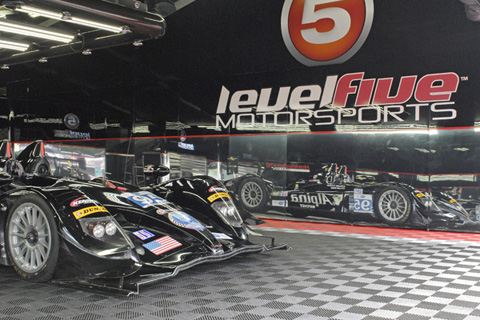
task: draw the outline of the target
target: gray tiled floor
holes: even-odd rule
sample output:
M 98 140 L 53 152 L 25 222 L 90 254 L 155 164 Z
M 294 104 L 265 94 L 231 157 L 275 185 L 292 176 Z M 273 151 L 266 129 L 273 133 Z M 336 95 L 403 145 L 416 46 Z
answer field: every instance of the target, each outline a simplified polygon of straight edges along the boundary
M 239 257 L 217 264 L 202 265 L 186 271 L 176 277 L 151 286 L 142 288 L 139 295 L 127 297 L 72 289 L 48 284 L 32 284 L 20 280 L 11 268 L 0 267 L 0 319 L 28 319 L 32 320 L 49 319 L 93 320 L 100 319 L 198 319 L 205 320 L 228 319 L 244 320 L 277 319 L 414 319 L 480 319 L 480 243 L 406 239 L 308 231 L 271 229 L 264 232 L 275 237 L 281 242 L 286 241 L 292 246 L 292 251 L 281 251 Z

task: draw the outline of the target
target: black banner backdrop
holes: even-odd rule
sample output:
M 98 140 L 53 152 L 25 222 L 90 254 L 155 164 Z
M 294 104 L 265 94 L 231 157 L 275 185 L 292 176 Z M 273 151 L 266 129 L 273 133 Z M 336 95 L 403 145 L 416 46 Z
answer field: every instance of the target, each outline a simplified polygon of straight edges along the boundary
M 339 1 L 317 0 L 199 0 L 169 17 L 165 38 L 148 42 L 141 48 L 120 48 L 96 52 L 92 57 L 69 57 L 54 59 L 46 65 L 31 64 L 12 68 L 2 80 L 9 92 L 8 99 L 2 101 L 2 124 L 14 110 L 15 140 L 56 140 L 82 138 L 99 139 L 94 145 L 103 144 L 108 153 L 135 154 L 138 166 L 142 153 L 155 149 L 203 157 L 226 168 L 220 177 L 228 183 L 242 205 L 256 214 L 339 222 L 436 229 L 480 231 L 478 168 L 479 84 L 480 25 L 476 1 L 444 0 L 404 1 L 347 0 Z M 62 120 L 69 112 L 79 116 L 80 128 L 68 133 Z M 114 178 L 123 179 L 122 164 L 108 159 Z M 133 142 L 124 140 L 101 142 L 103 138 L 139 138 Z M 60 113 L 60 121 L 44 120 L 57 118 Z M 58 136 L 59 131 L 71 136 Z M 264 198 L 256 199 L 260 191 Z

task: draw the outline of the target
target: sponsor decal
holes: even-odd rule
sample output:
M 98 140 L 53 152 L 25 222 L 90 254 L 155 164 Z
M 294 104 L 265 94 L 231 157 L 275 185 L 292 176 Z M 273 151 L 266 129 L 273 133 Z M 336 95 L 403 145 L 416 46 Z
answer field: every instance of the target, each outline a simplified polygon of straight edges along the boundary
M 422 193 L 420 192 L 415 195 L 419 198 L 425 197 L 426 196 Z
M 321 206 L 335 206 L 335 197 L 332 195 L 328 195 L 324 193 L 290 193 L 290 202 L 295 203 L 299 203 L 301 207 L 308 208 L 315 208 Z
M 311 204 L 300 204 L 299 206 L 302 208 L 315 209 L 316 207 L 315 205 Z
M 182 149 L 189 150 L 194 150 L 194 145 L 192 144 L 185 143 L 180 141 L 179 143 L 178 141 L 178 147 Z
M 144 247 L 156 255 L 159 255 L 169 251 L 182 245 L 181 243 L 168 236 L 163 237 L 155 240 L 145 244 L 143 244 L 143 248 Z
M 480 221 L 480 205 L 476 205 L 475 210 L 475 214 L 474 221 Z
M 354 194 L 354 203 L 353 210 L 354 212 L 363 213 L 373 213 L 373 199 L 372 195 L 368 194 Z
M 284 42 L 291 55 L 298 61 L 307 66 L 313 66 L 342 63 L 351 58 L 363 45 L 371 29 L 374 13 L 374 4 L 372 0 L 285 0 L 281 16 L 281 31 Z
M 219 192 L 221 193 L 215 193 L 208 197 L 208 200 L 211 202 L 213 202 L 218 199 L 223 198 L 231 198 L 231 197 L 228 193 L 224 192 Z
M 231 237 L 223 233 L 216 233 L 212 232 L 212 234 L 213 234 L 215 238 L 220 239 L 224 239 L 229 240 L 233 239 Z
M 453 72 L 427 74 L 423 76 L 413 75 L 403 76 L 396 80 L 392 77 L 380 78 L 365 78 L 365 72 L 346 73 L 342 76 L 335 75 L 327 76 L 323 88 L 318 84 L 302 85 L 294 87 L 288 86 L 282 87 L 277 90 L 269 88 L 241 90 L 233 92 L 222 86 L 216 113 L 216 128 L 221 129 L 243 127 L 286 127 L 294 125 L 322 126 L 327 125 L 340 125 L 347 121 L 354 121 L 360 124 L 397 123 L 404 122 L 406 118 L 415 122 L 421 121 L 423 117 L 429 117 L 433 121 L 443 121 L 457 118 L 457 111 L 454 107 L 455 102 L 451 100 L 453 94 L 457 92 L 460 81 L 459 75 Z
M 79 127 L 80 123 L 78 116 L 72 113 L 68 113 L 64 118 L 63 121 L 66 127 L 71 130 L 75 130 Z
M 285 200 L 272 200 L 272 206 L 279 207 L 285 207 L 289 206 L 286 204 L 289 203 Z
M 108 212 L 108 210 L 102 206 L 90 206 L 92 207 L 87 207 L 73 212 L 73 214 L 77 220 L 84 217 L 88 215 L 100 212 Z
M 306 172 L 306 173 L 310 172 L 310 168 L 309 165 L 290 164 L 286 163 L 282 164 L 278 163 L 274 163 L 266 162 L 266 167 L 271 169 L 275 171 L 299 172 Z
M 327 185 L 330 189 L 335 190 L 344 190 L 346 188 L 345 184 L 341 182 L 338 184 L 337 184 L 334 182 L 330 183 L 327 183 Z
M 87 204 L 95 204 L 98 202 L 94 200 L 85 197 L 81 197 L 74 200 L 70 203 L 70 207 L 76 207 Z
M 271 194 L 272 196 L 287 197 L 288 195 L 288 191 L 273 191 Z
M 104 193 L 105 197 L 110 201 L 123 205 L 127 206 L 131 206 L 131 204 L 126 202 L 125 200 L 126 200 L 123 196 L 115 193 L 105 192 Z
M 209 192 L 211 193 L 216 192 L 227 192 L 224 188 L 217 186 L 213 186 L 209 188 Z
M 151 206 L 160 205 L 164 205 L 169 203 L 168 201 L 150 192 L 146 191 L 139 191 L 141 192 L 129 193 L 122 193 L 122 196 L 126 198 L 136 204 L 142 208 L 146 208 Z
M 133 234 L 137 237 L 142 240 L 145 240 L 151 238 L 155 236 L 154 234 L 144 229 L 141 230 L 133 232 Z
M 162 215 L 163 215 L 167 213 L 167 211 L 162 209 L 158 209 L 156 212 L 157 214 Z
M 187 134 L 186 134 L 185 130 L 181 130 L 180 135 L 180 140 L 181 142 L 185 142 L 187 138 Z
M 194 218 L 186 213 L 179 211 L 174 211 L 176 212 L 172 212 L 168 213 L 169 220 L 174 224 L 181 227 L 189 229 L 193 229 L 199 231 L 203 231 L 206 227 L 204 226 Z
M 64 138 L 83 139 L 91 139 L 91 136 L 89 132 L 79 132 L 71 130 L 53 130 L 54 132 L 54 136 L 60 138 Z

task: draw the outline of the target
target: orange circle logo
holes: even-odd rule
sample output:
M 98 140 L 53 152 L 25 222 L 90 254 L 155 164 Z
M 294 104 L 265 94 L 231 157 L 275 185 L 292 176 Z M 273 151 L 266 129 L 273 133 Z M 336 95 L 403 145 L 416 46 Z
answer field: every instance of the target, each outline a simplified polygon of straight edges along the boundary
M 282 12 L 281 23 L 282 35 L 288 50 L 298 61 L 308 66 L 314 66 L 346 62 L 350 58 L 360 49 L 367 37 L 372 25 L 374 8 L 372 0 L 286 0 Z

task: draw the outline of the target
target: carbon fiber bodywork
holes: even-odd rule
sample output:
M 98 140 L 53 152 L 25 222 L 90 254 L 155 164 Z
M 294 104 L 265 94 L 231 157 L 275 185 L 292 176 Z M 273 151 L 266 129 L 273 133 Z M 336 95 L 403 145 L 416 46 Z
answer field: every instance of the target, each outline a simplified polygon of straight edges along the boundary
M 51 279 L 63 283 L 87 284 L 87 286 L 107 288 L 114 282 L 115 291 L 138 292 L 138 285 L 174 276 L 179 272 L 201 263 L 224 260 L 242 253 L 260 252 L 276 249 L 287 249 L 287 244 L 275 245 L 273 239 L 268 239 L 269 243 L 252 244 L 249 239 L 250 230 L 240 217 L 225 187 L 218 181 L 207 176 L 173 180 L 147 188 L 140 189 L 129 185 L 97 178 L 88 182 L 71 178 L 56 178 L 28 171 L 32 166 L 38 168 L 37 164 L 44 160 L 41 156 L 31 152 L 42 142 L 36 142 L 37 146 L 25 148 L 30 155 L 20 154 L 16 160 L 26 172 L 18 176 L 7 172 L 1 172 L 0 217 L 0 263 L 22 269 L 12 260 L 17 259 L 15 248 L 25 242 L 27 249 L 36 245 L 40 236 L 33 226 L 23 237 L 17 235 L 24 232 L 17 227 L 11 217 L 18 206 L 24 203 L 34 203 L 51 213 L 55 222 L 51 229 L 58 233 L 58 258 Z M 23 277 L 35 281 L 35 277 L 31 278 L 19 272 Z M 18 221 L 29 216 L 22 213 Z

